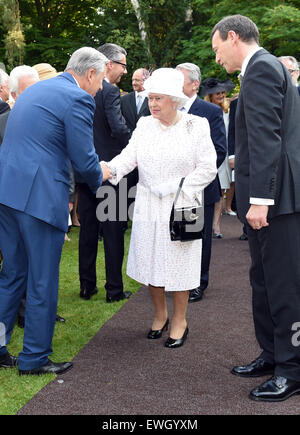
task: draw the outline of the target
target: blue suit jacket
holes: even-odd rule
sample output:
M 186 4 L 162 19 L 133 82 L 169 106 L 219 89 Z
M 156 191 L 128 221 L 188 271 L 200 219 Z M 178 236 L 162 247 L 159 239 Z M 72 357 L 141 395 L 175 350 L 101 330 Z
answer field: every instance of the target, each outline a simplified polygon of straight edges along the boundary
M 217 167 L 219 167 L 225 159 L 227 150 L 226 137 L 225 125 L 224 123 L 222 109 L 216 105 L 202 100 L 197 96 L 189 111 L 189 113 L 207 118 L 210 126 L 212 140 L 216 150 L 217 156 Z M 205 205 L 211 204 L 219 201 L 221 194 L 220 186 L 218 176 L 217 176 L 214 181 L 207 186 L 204 191 L 204 201 Z
M 93 143 L 93 118 L 95 107 L 94 99 L 86 92 L 78 87 L 72 75 L 67 72 L 55 78 L 39 82 L 26 89 L 17 100 L 9 116 L 4 137 L 0 151 L 0 203 L 35 217 L 54 226 L 63 231 L 67 231 L 68 225 L 68 209 L 70 178 L 70 160 L 74 169 L 89 185 L 92 191 L 96 192 L 102 181 L 102 173 Z

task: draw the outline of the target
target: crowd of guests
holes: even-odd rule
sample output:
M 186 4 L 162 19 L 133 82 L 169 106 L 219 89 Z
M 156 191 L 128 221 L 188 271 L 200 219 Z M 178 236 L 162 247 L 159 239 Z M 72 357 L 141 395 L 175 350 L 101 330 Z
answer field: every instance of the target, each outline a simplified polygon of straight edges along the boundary
M 72 163 L 69 173 L 61 158 L 57 179 L 68 185 L 69 220 L 62 226 L 38 213 L 33 205 L 28 212 L 27 205 L 15 205 L 16 210 L 26 213 L 64 231 L 64 240 L 68 240 L 67 229 L 69 225 L 80 226 L 79 245 L 79 265 L 80 297 L 87 301 L 98 292 L 96 275 L 99 238 L 104 243 L 106 303 L 111 303 L 130 298 L 131 292 L 124 289 L 122 273 L 124 254 L 124 236 L 129 218 L 133 220 L 127 270 L 129 276 L 149 287 L 154 309 L 154 317 L 147 339 L 158 339 L 170 328 L 165 347 L 176 348 L 183 345 L 189 332 L 186 316 L 188 303 L 200 301 L 209 284 L 209 273 L 213 239 L 223 239 L 221 214 L 236 217 L 240 197 L 235 195 L 235 172 L 236 132 L 240 127 L 235 116 L 240 95 L 233 94 L 235 83 L 210 76 L 202 81 L 200 66 L 188 62 L 177 65 L 172 68 L 159 68 L 152 73 L 142 67 L 132 73 L 132 92 L 121 94 L 117 85 L 127 70 L 127 53 L 124 48 L 107 42 L 91 53 L 101 65 L 97 70 L 92 63 L 83 66 L 84 60 L 76 51 L 63 74 L 45 62 L 32 66 L 22 65 L 13 69 L 9 75 L 0 69 L 0 144 L 3 140 L 3 157 L 18 135 L 19 126 L 15 124 L 29 108 L 53 125 L 59 120 L 57 128 L 63 132 L 62 137 L 49 138 L 48 132 L 35 132 L 42 137 L 39 142 L 31 135 L 31 143 L 38 144 L 47 155 L 47 142 L 66 144 L 66 156 Z M 205 231 L 203 239 L 184 243 L 171 241 L 169 231 L 170 210 L 181 179 L 183 183 L 180 200 L 186 206 L 201 201 L 204 208 Z M 81 165 L 71 149 L 73 138 L 76 145 L 78 114 L 78 101 L 74 100 L 66 109 L 70 116 L 61 113 L 59 108 L 51 105 L 54 98 L 70 77 L 74 84 L 93 97 L 93 101 L 85 101 L 93 115 L 85 120 L 83 131 L 88 130 L 88 148 L 80 153 L 82 160 Z M 72 363 L 54 363 L 48 359 L 53 330 L 47 337 L 48 349 L 40 342 L 39 355 L 32 364 L 29 350 L 23 352 L 19 361 L 7 352 L 6 346 L 0 347 L 0 366 L 7 367 L 18 365 L 20 374 L 61 373 L 71 368 Z M 18 303 L 19 325 L 25 327 L 24 337 L 28 335 L 29 313 L 33 312 L 32 290 L 15 299 Z M 295 58 L 286 56 L 278 58 L 292 78 L 293 87 L 298 86 L 299 66 Z M 216 53 L 216 61 L 222 64 L 217 53 L 222 43 L 221 31 L 218 27 L 213 34 L 213 48 Z M 6 207 L 14 208 L 14 204 L 2 198 L 0 189 L 0 215 L 4 221 L 8 214 Z M 165 294 L 169 291 L 173 292 L 173 317 L 169 319 Z M 2 275 L 6 273 L 6 256 L 14 258 L 5 245 L 5 238 L 0 238 L 4 258 Z M 38 92 L 49 97 L 49 107 L 37 108 Z M 241 240 L 247 240 L 252 230 L 238 212 L 244 225 Z M 56 312 L 56 305 L 52 300 L 51 319 L 55 308 L 56 321 L 65 321 Z M 234 368 L 234 374 L 244 376 L 245 366 Z M 113 198 L 113 218 L 106 218 L 112 212 L 109 197 Z M 42 81 L 49 81 L 49 86 L 35 86 Z M 268 369 L 272 362 L 266 359 L 262 361 Z M 261 219 L 259 229 L 267 224 Z M 101 175 L 95 169 L 96 161 Z M 12 330 L 12 315 L 9 323 Z M 43 163 L 47 158 L 39 157 Z

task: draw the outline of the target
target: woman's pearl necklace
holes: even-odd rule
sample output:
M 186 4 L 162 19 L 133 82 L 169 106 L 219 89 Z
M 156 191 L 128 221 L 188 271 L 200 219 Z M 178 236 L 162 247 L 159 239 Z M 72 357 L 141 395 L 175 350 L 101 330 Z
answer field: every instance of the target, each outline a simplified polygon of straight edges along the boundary
M 167 126 L 161 123 L 161 121 L 159 121 L 159 124 L 162 130 L 167 130 L 178 122 L 181 116 L 182 115 L 178 112 L 177 111 L 176 115 L 171 124 Z

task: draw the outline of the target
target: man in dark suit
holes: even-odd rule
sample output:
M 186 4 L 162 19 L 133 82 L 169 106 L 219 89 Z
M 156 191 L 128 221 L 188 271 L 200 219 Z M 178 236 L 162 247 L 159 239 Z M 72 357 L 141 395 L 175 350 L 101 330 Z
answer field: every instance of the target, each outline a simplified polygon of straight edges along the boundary
M 5 112 L 7 109 L 7 105 L 9 109 L 9 105 L 7 103 L 9 99 L 9 76 L 4 70 L 0 68 L 0 103 L 4 103 L 0 105 L 0 115 L 5 107 Z
M 26 319 L 24 332 L 23 351 L 19 354 L 18 365 L 20 375 L 28 374 L 37 375 L 47 373 L 59 374 L 73 367 L 71 362 L 55 363 L 47 358 L 51 353 L 57 305 L 59 276 L 59 266 L 65 232 L 68 230 L 70 162 L 76 171 L 88 184 L 95 195 L 103 179 L 107 179 L 110 174 L 105 168 L 102 173 L 93 143 L 93 117 L 95 106 L 93 97 L 101 86 L 107 59 L 93 48 L 85 47 L 74 52 L 69 61 L 65 72 L 58 77 L 36 83 L 24 91 L 17 100 L 9 116 L 0 154 L 0 245 L 3 252 L 3 263 L 0 275 L 0 325 L 5 331 L 5 341 L 1 340 L 0 349 L 0 367 L 14 367 L 18 360 L 7 352 L 7 348 L 12 332 L 21 298 L 26 290 Z
M 5 128 L 9 112 L 10 112 L 10 107 L 8 103 L 7 102 L 9 98 L 9 77 L 7 73 L 0 68 L 0 143 L 1 145 L 4 135 Z
M 132 83 L 133 91 L 121 97 L 121 109 L 127 125 L 131 132 L 131 134 L 136 127 L 137 121 L 143 116 L 149 116 L 150 114 L 148 103 L 148 98 L 141 94 L 144 90 L 143 84 L 146 79 L 150 76 L 149 71 L 143 68 L 140 68 L 133 73 L 132 79 Z
M 278 58 L 285 66 L 288 70 L 291 75 L 293 83 L 297 88 L 300 97 L 300 86 L 298 85 L 298 81 L 300 74 L 299 66 L 298 62 L 295 57 L 291 56 L 282 56 Z
M 281 401 L 300 391 L 300 344 L 299 340 L 300 302 L 299 260 L 300 254 L 300 157 L 299 153 L 300 123 L 300 100 L 292 82 L 290 74 L 278 59 L 259 46 L 259 33 L 257 27 L 249 18 L 239 15 L 225 17 L 212 30 L 212 46 L 216 56 L 216 62 L 223 66 L 229 74 L 240 69 L 242 79 L 236 115 L 235 172 L 238 217 L 246 223 L 251 257 L 250 280 L 253 291 L 253 311 L 256 336 L 263 353 L 250 364 L 233 368 L 232 373 L 239 376 L 250 377 L 263 376 L 270 373 L 274 376 L 251 391 L 250 398 L 254 400 Z
M 105 44 L 97 49 L 109 59 L 107 67 L 106 78 L 103 82 L 103 89 L 97 93 L 95 97 L 96 107 L 94 119 L 94 145 L 100 160 L 109 161 L 121 152 L 127 144 L 130 137 L 130 131 L 121 112 L 120 101 L 120 92 L 116 84 L 120 81 L 123 74 L 127 73 L 126 52 L 122 47 L 114 44 Z M 87 300 L 98 291 L 96 284 L 96 262 L 98 246 L 99 221 L 96 215 L 97 206 L 101 207 L 106 200 L 106 191 L 113 191 L 114 201 L 117 208 L 116 213 L 118 215 L 120 185 L 115 187 L 108 183 L 102 183 L 105 187 L 99 190 L 98 199 L 86 184 L 78 183 L 80 224 L 79 253 L 80 297 Z M 123 291 L 122 268 L 124 253 L 124 233 L 127 220 L 127 216 L 122 220 L 117 215 L 115 219 L 100 218 L 100 228 L 104 243 L 106 279 L 106 302 L 118 301 L 130 297 L 131 292 Z M 127 190 L 125 199 L 127 200 Z
M 238 98 L 236 98 L 231 101 L 230 106 L 229 118 L 228 131 L 228 159 L 229 165 L 232 170 L 233 177 L 234 177 L 235 157 L 235 119 L 236 111 L 238 100 Z M 243 224 L 243 232 L 239 238 L 239 240 L 243 241 L 247 241 L 248 239 L 247 232 L 247 228 L 245 224 Z M 234 194 L 234 198 L 235 208 L 236 210 L 236 197 Z
M 10 76 L 11 78 L 9 82 L 9 86 L 11 89 L 11 94 L 15 102 L 20 94 L 26 89 L 30 86 L 38 81 L 39 79 L 37 72 L 32 67 L 25 65 L 21 65 L 16 67 L 11 71 Z M 3 140 L 7 122 L 10 113 L 10 109 L 9 105 L 5 103 L 9 110 L 5 110 L 0 116 L 0 146 Z
M 197 65 L 190 63 L 185 63 L 177 66 L 176 69 L 180 70 L 184 76 L 184 93 L 190 98 L 184 107 L 186 112 L 199 116 L 204 117 L 209 121 L 211 133 L 211 137 L 215 147 L 217 155 L 217 168 L 221 165 L 225 158 L 227 150 L 226 141 L 226 134 L 222 110 L 221 108 L 211 103 L 201 100 L 197 94 L 201 81 L 201 74 L 200 69 Z M 201 300 L 204 292 L 208 285 L 209 281 L 209 270 L 211 254 L 212 236 L 212 226 L 214 211 L 214 204 L 220 200 L 221 193 L 218 175 L 213 182 L 204 189 L 204 205 L 205 233 L 202 249 L 201 271 L 201 275 L 199 287 L 190 291 L 189 302 L 195 302 Z

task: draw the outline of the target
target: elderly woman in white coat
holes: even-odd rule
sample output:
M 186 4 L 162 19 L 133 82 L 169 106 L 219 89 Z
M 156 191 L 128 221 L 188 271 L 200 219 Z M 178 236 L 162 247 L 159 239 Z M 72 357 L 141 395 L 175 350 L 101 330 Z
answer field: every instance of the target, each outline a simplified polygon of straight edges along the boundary
M 211 139 L 208 121 L 204 118 L 179 112 L 179 107 L 186 103 L 186 97 L 183 92 L 183 74 L 171 68 L 162 68 L 155 71 L 150 78 L 145 81 L 144 88 L 149 100 L 150 116 L 141 118 L 127 146 L 117 157 L 106 163 L 112 171 L 111 183 L 116 184 L 124 176 L 138 166 L 139 176 L 133 218 L 132 230 L 127 267 L 127 274 L 135 280 L 148 286 L 151 294 L 154 306 L 154 320 L 148 335 L 148 339 L 157 339 L 168 329 L 169 321 L 165 292 L 173 292 L 173 301 L 174 307 L 170 330 L 170 335 L 164 345 L 169 348 L 176 348 L 183 344 L 189 332 L 186 319 L 189 290 L 198 286 L 200 273 L 202 240 L 186 241 L 171 241 L 169 229 L 169 219 L 172 206 L 181 178 L 185 177 L 181 195 L 181 205 L 193 205 L 196 199 L 201 199 L 203 189 L 216 177 L 216 153 Z

